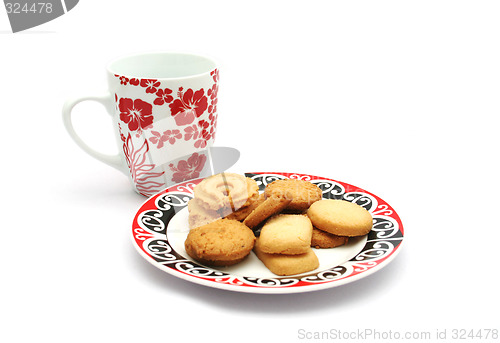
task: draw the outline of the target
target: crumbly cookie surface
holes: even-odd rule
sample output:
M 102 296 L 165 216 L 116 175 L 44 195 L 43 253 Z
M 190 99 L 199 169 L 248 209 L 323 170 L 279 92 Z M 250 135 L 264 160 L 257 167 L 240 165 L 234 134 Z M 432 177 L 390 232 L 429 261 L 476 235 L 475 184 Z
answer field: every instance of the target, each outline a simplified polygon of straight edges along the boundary
M 365 209 L 357 204 L 342 200 L 325 199 L 313 203 L 308 210 L 307 214 L 311 220 L 312 224 L 319 229 L 339 236 L 361 236 L 366 234 L 372 229 L 373 221 L 371 214 Z
M 219 219 L 210 223 L 190 230 L 185 243 L 185 249 L 189 256 L 198 261 L 208 265 L 221 266 L 228 266 L 239 262 L 247 256 L 254 246 L 255 238 L 253 231 L 237 220 L 225 219 Z
M 288 179 L 281 180 L 277 180 L 267 185 L 265 191 L 266 197 L 273 195 L 283 194 L 287 193 L 293 199 L 287 207 L 288 210 L 299 211 L 307 210 L 314 202 L 322 199 L 322 192 L 320 188 L 312 183 L 304 180 Z

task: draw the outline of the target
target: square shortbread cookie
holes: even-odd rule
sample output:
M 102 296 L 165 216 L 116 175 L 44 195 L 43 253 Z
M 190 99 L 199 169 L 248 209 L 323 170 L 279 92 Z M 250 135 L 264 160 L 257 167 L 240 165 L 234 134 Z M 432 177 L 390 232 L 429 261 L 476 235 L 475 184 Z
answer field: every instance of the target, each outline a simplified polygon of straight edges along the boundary
M 272 273 L 281 276 L 286 276 L 308 272 L 318 268 L 319 264 L 319 260 L 313 250 L 309 247 L 305 253 L 292 255 L 276 254 L 271 254 L 261 251 L 260 238 L 258 238 L 254 246 L 254 251 L 257 256 Z
M 272 217 L 265 223 L 260 232 L 260 246 L 262 251 L 266 253 L 277 254 L 287 254 L 289 255 L 306 253 L 310 249 L 313 226 L 310 220 L 306 215 L 294 214 L 280 214 Z

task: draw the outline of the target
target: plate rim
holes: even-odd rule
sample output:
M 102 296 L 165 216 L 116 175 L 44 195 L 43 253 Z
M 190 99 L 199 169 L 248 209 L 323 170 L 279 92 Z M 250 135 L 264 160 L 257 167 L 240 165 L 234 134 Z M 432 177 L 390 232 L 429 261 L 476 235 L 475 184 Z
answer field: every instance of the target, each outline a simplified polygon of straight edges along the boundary
M 321 176 L 301 173 L 279 172 L 246 172 L 242 175 L 254 174 L 265 175 L 276 175 L 288 177 L 292 175 L 297 175 L 301 177 L 309 177 L 336 182 L 356 189 L 381 200 L 391 208 L 398 221 L 398 229 L 401 233 L 400 242 L 395 246 L 390 255 L 383 258 L 376 266 L 360 272 L 354 275 L 350 274 L 337 279 L 316 284 L 311 284 L 299 287 L 281 286 L 268 287 L 264 286 L 257 287 L 236 285 L 229 283 L 221 283 L 191 275 L 164 265 L 156 260 L 145 252 L 136 241 L 136 225 L 138 217 L 144 210 L 143 208 L 150 202 L 164 194 L 171 192 L 174 188 L 203 179 L 199 178 L 182 182 L 168 187 L 147 198 L 139 207 L 134 216 L 132 224 L 132 228 L 130 237 L 133 245 L 137 252 L 152 265 L 168 274 L 186 281 L 207 287 L 243 293 L 264 294 L 290 294 L 312 292 L 336 287 L 348 284 L 359 280 L 369 276 L 381 270 L 391 263 L 399 254 L 403 245 L 404 239 L 404 229 L 401 219 L 393 207 L 389 205 L 386 201 L 372 193 L 361 188 L 345 182 Z M 217 268 L 207 267 L 215 271 L 221 271 Z M 276 278 L 282 278 L 282 276 L 276 276 Z M 234 273 L 229 275 L 235 277 Z

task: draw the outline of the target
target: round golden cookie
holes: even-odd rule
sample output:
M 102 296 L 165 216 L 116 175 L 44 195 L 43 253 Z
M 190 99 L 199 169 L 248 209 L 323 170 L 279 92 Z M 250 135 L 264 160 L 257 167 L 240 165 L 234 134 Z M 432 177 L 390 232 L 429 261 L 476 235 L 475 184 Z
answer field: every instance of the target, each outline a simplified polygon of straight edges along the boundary
M 302 211 L 310 207 L 310 205 L 317 201 L 322 199 L 322 191 L 318 186 L 308 181 L 292 179 L 285 179 L 281 180 L 276 180 L 266 186 L 265 193 L 266 197 L 273 195 L 288 193 L 292 198 L 291 203 L 287 206 L 287 210 Z
M 371 214 L 365 209 L 357 204 L 342 200 L 325 199 L 313 203 L 308 210 L 307 214 L 311 220 L 312 224 L 319 229 L 335 235 L 352 237 L 353 236 L 362 236 L 368 233 L 372 229 L 373 221 Z
M 247 216 L 243 222 L 246 225 L 250 228 L 254 228 L 266 219 L 280 212 L 289 205 L 292 200 L 288 194 L 276 194 L 268 197 L 260 204 Z
M 207 224 L 190 230 L 185 242 L 185 249 L 188 255 L 194 259 L 204 264 L 214 266 L 227 266 L 235 264 L 243 260 L 250 252 L 253 248 L 255 241 L 255 236 L 252 230 L 237 220 L 225 219 L 220 219 Z
M 348 237 L 334 235 L 324 231 L 318 229 L 314 227 L 312 233 L 311 243 L 311 247 L 319 249 L 332 248 L 344 245 L 348 242 Z

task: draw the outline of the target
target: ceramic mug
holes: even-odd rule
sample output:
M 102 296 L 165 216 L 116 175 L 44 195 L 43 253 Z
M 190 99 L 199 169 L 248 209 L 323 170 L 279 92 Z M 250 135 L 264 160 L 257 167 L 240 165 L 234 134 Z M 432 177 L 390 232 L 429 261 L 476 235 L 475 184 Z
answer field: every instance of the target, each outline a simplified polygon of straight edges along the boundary
M 67 100 L 63 108 L 63 120 L 66 128 L 73 140 L 85 151 L 99 160 L 127 174 L 137 192 L 146 196 L 152 195 L 170 185 L 209 174 L 210 148 L 213 144 L 217 125 L 217 101 L 219 82 L 219 73 L 217 65 L 212 59 L 198 55 L 178 53 L 147 53 L 126 56 L 110 62 L 107 66 L 108 90 L 102 94 L 90 95 Z M 76 134 L 71 121 L 71 112 L 75 105 L 86 100 L 96 101 L 104 105 L 111 116 L 120 152 L 115 155 L 105 155 L 91 148 Z

